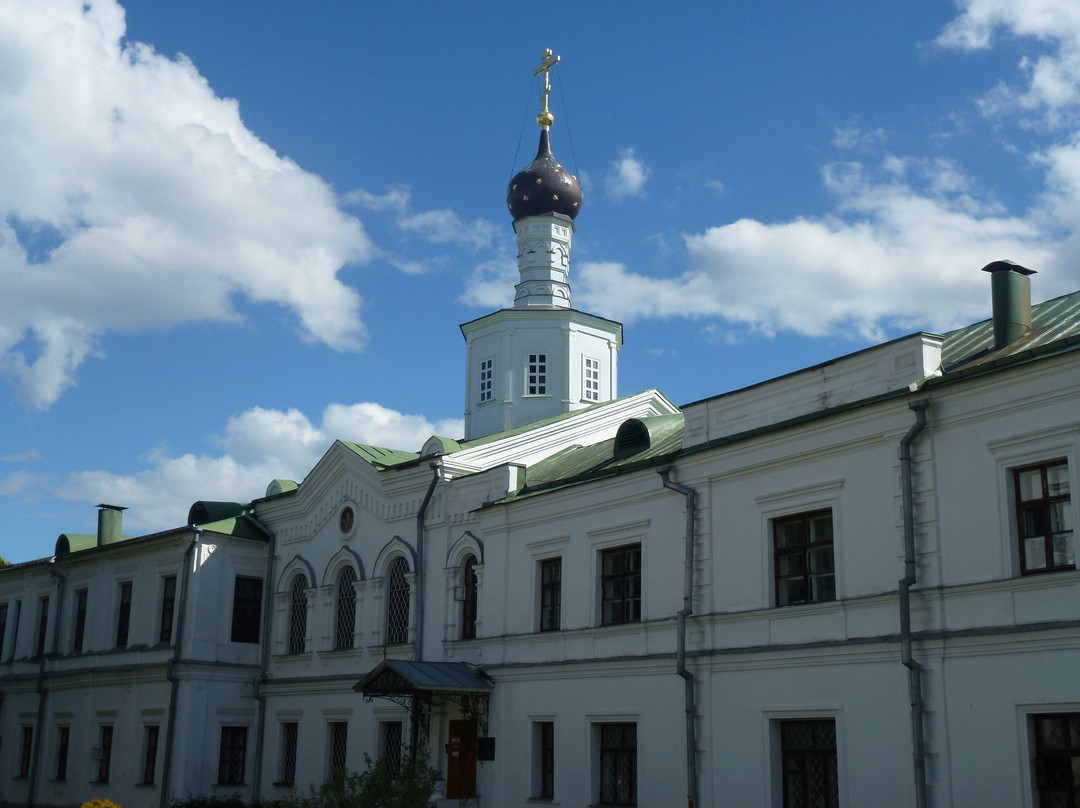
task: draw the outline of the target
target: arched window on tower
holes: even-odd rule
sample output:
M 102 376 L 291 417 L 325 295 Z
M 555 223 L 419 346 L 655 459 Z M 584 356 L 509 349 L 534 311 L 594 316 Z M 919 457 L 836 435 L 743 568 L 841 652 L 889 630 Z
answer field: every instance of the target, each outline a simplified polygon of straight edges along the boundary
M 294 579 L 291 589 L 290 616 L 288 647 L 288 653 L 301 653 L 305 652 L 307 618 L 307 596 L 306 591 L 308 587 L 307 577 L 301 574 Z
M 476 625 L 478 598 L 478 578 L 475 568 L 477 559 L 470 554 L 466 559 L 463 568 L 463 590 L 461 632 L 461 639 L 474 639 L 476 635 Z
M 350 649 L 354 647 L 354 639 L 356 619 L 356 603 L 355 582 L 357 578 L 355 570 L 350 566 L 345 566 L 341 571 L 338 577 L 335 649 Z
M 397 558 L 390 564 L 387 574 L 387 621 L 386 644 L 403 644 L 408 642 L 408 634 L 410 615 L 410 586 L 406 577 L 409 571 L 407 562 L 402 558 Z

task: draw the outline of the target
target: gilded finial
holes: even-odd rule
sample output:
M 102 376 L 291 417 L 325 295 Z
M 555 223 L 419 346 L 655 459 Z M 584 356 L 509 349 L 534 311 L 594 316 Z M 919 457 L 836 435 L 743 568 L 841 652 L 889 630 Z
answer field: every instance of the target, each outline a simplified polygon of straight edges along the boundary
M 544 84 L 541 93 L 543 108 L 537 119 L 538 124 L 543 128 L 548 128 L 554 123 L 554 117 L 549 109 L 548 100 L 551 89 L 549 78 L 550 69 L 560 61 L 561 56 L 553 56 L 552 49 L 546 49 L 543 55 L 542 65 L 533 71 L 533 75 L 544 74 Z

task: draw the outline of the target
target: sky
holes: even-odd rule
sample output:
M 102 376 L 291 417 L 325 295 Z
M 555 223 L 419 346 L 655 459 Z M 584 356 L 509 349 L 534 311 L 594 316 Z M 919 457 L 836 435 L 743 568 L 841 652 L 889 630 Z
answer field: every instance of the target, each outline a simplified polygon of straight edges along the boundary
M 336 438 L 417 451 L 429 435 L 462 436 L 465 346 L 457 325 L 511 303 L 516 272 L 514 235 L 504 199 L 507 180 L 536 154 L 539 81 L 532 73 L 548 47 L 562 58 L 552 73 L 553 150 L 585 190 L 571 257 L 573 307 L 625 323 L 619 394 L 658 388 L 678 405 L 717 395 L 915 331 L 942 331 L 989 317 L 988 262 L 1006 258 L 1036 270 L 1031 294 L 1036 302 L 1080 288 L 1080 5 L 1073 0 L 759 2 L 415 3 L 105 0 L 3 0 L 0 20 L 0 556 L 15 562 L 50 556 L 60 532 L 94 532 L 97 502 L 125 506 L 125 533 L 148 533 L 180 526 L 197 499 L 250 501 L 274 478 L 301 480 Z

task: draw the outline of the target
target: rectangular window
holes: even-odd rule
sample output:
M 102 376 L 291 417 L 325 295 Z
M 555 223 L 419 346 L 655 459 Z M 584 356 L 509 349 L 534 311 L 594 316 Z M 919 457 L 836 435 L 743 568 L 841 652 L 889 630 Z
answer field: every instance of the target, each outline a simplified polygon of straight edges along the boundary
M 281 722 L 281 749 L 279 778 L 278 785 L 295 785 L 298 738 L 298 722 Z
M 159 725 L 147 725 L 144 731 L 144 744 L 142 784 L 149 785 L 154 784 L 159 734 Z
M 173 575 L 163 578 L 162 600 L 160 622 L 159 641 L 163 643 L 171 642 L 175 607 L 176 587 L 177 577 Z
M 1060 460 L 1014 471 L 1014 477 L 1021 570 L 1023 574 L 1074 568 L 1075 564 L 1071 546 L 1072 534 L 1070 499 L 1070 485 L 1067 462 Z
M 97 751 L 98 769 L 96 782 L 101 783 L 106 783 L 110 781 L 111 753 L 113 737 L 113 728 L 110 724 L 100 726 L 99 747 Z
M 248 728 L 244 726 L 222 726 L 219 753 L 219 768 L 217 784 L 222 785 L 238 785 L 244 783 L 247 733 Z
M 347 772 L 347 756 L 348 726 L 347 722 L 328 722 L 329 739 L 329 773 L 331 777 Z
M 38 632 L 36 652 L 37 657 L 42 657 L 45 653 L 47 641 L 48 621 L 50 598 L 47 596 L 39 598 L 39 611 Z
M 55 779 L 60 780 L 65 780 L 67 767 L 70 735 L 70 726 L 57 726 L 57 751 Z
M 237 576 L 235 580 L 231 633 L 231 642 L 258 643 L 260 636 L 262 579 L 250 577 Z
M 88 590 L 84 589 L 76 592 L 76 603 L 73 644 L 72 649 L 76 652 L 83 651 L 88 599 Z
M 534 799 L 553 799 L 554 793 L 554 723 L 549 721 L 533 722 L 534 773 L 532 790 Z
M 403 721 L 380 721 L 379 726 L 379 756 L 385 758 L 391 771 L 399 771 L 402 761 L 403 739 Z
M 544 559 L 540 563 L 540 630 L 545 631 L 559 630 L 561 626 L 561 558 Z
M 493 397 L 493 359 L 486 359 L 480 362 L 480 378 L 479 401 L 482 403 L 491 401 Z
M 602 551 L 602 625 L 610 625 L 637 622 L 641 620 L 641 548 L 640 543 L 623 547 Z
M 836 741 L 835 722 L 831 719 L 817 720 L 793 720 L 780 722 L 781 746 L 781 764 L 783 783 L 783 808 L 796 808 L 800 806 L 819 806 L 823 808 L 838 808 L 838 798 Z
M 17 651 L 17 646 L 19 635 L 19 630 L 21 619 L 21 600 L 16 600 L 15 604 L 13 626 L 12 635 L 13 633 L 12 644 L 11 659 L 15 658 Z
M 29 774 L 33 742 L 33 727 L 29 726 L 22 726 L 22 732 L 19 767 L 17 776 L 20 778 L 27 778 Z
M 636 741 L 636 724 L 631 723 L 600 724 L 600 786 L 599 803 L 609 805 L 637 806 Z
M 1035 780 L 1040 808 L 1063 806 L 1070 808 L 1080 805 L 1080 713 L 1038 715 L 1034 717 L 1035 753 Z
M 773 521 L 775 600 L 778 606 L 835 600 L 835 586 L 833 552 L 833 524 L 831 508 L 777 519 Z
M 583 399 L 588 402 L 600 402 L 600 360 L 587 357 L 584 357 L 584 364 L 583 389 Z
M 8 604 L 6 603 L 0 605 L 0 660 L 2 660 L 4 656 L 4 646 L 6 638 L 6 634 L 8 613 Z
M 546 385 L 547 373 L 547 356 L 543 353 L 528 354 L 528 359 L 526 393 L 528 395 L 547 395 Z
M 116 647 L 126 647 L 128 643 L 128 639 L 132 593 L 132 582 L 122 583 L 120 589 L 120 598 L 118 612 L 116 639 Z

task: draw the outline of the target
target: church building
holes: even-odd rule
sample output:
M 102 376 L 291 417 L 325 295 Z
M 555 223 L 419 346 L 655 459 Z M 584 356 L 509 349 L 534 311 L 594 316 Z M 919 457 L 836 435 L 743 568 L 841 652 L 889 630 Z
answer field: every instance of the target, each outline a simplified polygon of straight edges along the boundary
M 366 756 L 421 756 L 442 775 L 432 799 L 440 806 L 933 806 L 1080 806 L 1080 573 L 1076 568 L 1080 506 L 1070 487 L 1080 465 L 1080 291 L 1032 305 L 1033 271 L 1005 260 L 986 265 L 988 319 L 944 334 L 918 332 L 751 386 L 678 406 L 655 389 L 620 395 L 617 386 L 622 324 L 573 308 L 571 246 L 583 194 L 577 179 L 554 158 L 547 75 L 558 59 L 548 51 L 538 72 L 544 79 L 537 157 L 512 178 L 505 197 L 517 242 L 519 275 L 513 306 L 464 323 L 465 435 L 430 437 L 422 447 L 377 448 L 340 437 L 301 482 L 276 479 L 252 502 L 196 501 L 185 525 L 145 536 L 123 535 L 121 506 L 101 504 L 97 533 L 60 535 L 53 556 L 0 570 L 0 802 L 5 806 L 74 806 L 98 796 L 128 808 L 163 808 L 171 800 L 204 795 L 256 801 L 304 794 L 336 771 L 362 769 Z

